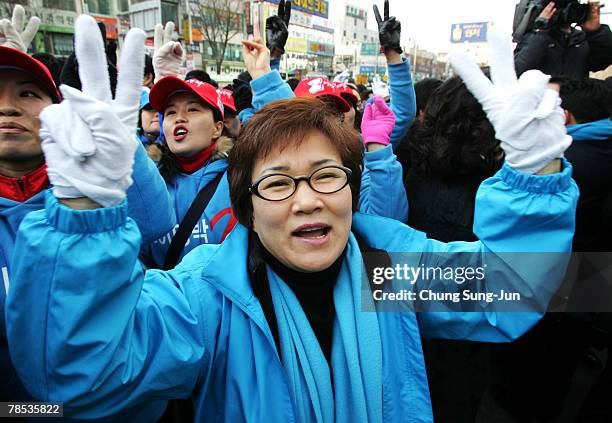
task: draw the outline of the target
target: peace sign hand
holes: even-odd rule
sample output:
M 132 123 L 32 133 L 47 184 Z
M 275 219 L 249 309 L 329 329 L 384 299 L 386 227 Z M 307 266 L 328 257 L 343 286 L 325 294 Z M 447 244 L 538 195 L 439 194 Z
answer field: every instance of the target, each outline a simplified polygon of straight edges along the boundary
M 119 72 L 115 100 L 112 100 L 105 52 L 100 32 L 93 18 L 82 14 L 75 22 L 75 52 L 79 65 L 79 76 L 82 83 L 82 91 L 65 85 L 60 86 L 64 101 L 46 108 L 40 113 L 42 147 L 45 157 L 49 179 L 53 186 L 53 193 L 57 198 L 66 199 L 85 197 L 105 207 L 117 205 L 125 198 L 127 189 L 132 183 L 131 174 L 137 142 L 135 137 L 144 60 L 144 42 L 146 35 L 142 30 L 136 28 L 128 31 L 119 63 Z
M 400 54 L 403 52 L 400 46 L 401 30 L 401 23 L 394 17 L 389 17 L 389 0 L 384 0 L 384 20 L 382 19 L 377 5 L 372 6 L 378 26 L 379 38 L 382 50 L 394 50 Z
M 16 5 L 13 10 L 12 20 L 4 19 L 0 20 L 0 45 L 16 49 L 25 53 L 28 47 L 34 38 L 38 30 L 40 24 L 40 20 L 37 16 L 32 16 L 24 30 L 25 16 L 25 9 L 20 5 Z
M 154 34 L 154 50 L 153 63 L 155 75 L 155 82 L 168 75 L 177 76 L 179 68 L 184 59 L 184 51 L 180 43 L 172 40 L 172 36 L 175 26 L 174 22 L 168 21 L 164 27 L 159 23 L 155 25 Z
M 564 125 L 565 119 L 558 92 L 547 87 L 550 77 L 537 70 L 526 71 L 517 81 L 510 37 L 493 28 L 488 34 L 491 57 L 490 61 L 491 81 L 486 77 L 475 63 L 464 52 L 454 52 L 449 56 L 450 62 L 456 72 L 463 80 L 468 88 L 480 103 L 493 127 L 505 153 L 506 162 L 515 169 L 527 173 L 538 173 L 555 159 L 560 158 L 573 140 L 568 136 Z
M 291 1 L 289 0 L 285 3 L 285 0 L 279 0 L 278 15 L 268 17 L 266 21 L 266 45 L 272 54 L 273 55 L 281 55 L 285 52 L 284 48 L 288 37 L 288 29 L 291 13 Z

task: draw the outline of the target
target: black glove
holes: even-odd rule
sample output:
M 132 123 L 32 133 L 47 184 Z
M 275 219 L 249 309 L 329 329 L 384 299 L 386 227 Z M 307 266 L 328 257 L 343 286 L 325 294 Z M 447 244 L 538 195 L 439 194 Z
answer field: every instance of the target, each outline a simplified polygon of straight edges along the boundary
M 252 93 L 251 89 L 250 84 L 238 79 L 233 79 L 233 91 L 232 95 L 234 99 L 234 103 L 238 114 L 243 110 L 248 108 L 252 108 Z
M 291 1 L 289 0 L 285 3 L 285 0 L 279 0 L 278 15 L 268 17 L 266 21 L 266 45 L 272 54 L 276 50 L 282 54 L 286 51 L 284 49 L 288 36 L 288 29 L 291 13 Z
M 389 0 L 384 0 L 384 21 L 381 17 L 378 7 L 374 4 L 373 8 L 376 20 L 378 25 L 379 39 L 381 46 L 383 50 L 391 49 L 397 51 L 400 55 L 403 51 L 400 46 L 401 30 L 401 23 L 394 17 L 389 17 Z

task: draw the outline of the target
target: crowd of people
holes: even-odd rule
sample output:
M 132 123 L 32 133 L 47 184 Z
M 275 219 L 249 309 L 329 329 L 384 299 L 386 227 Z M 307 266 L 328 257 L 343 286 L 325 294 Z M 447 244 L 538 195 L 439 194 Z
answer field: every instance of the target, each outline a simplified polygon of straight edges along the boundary
M 185 51 L 172 37 L 174 23 L 156 25 L 153 57 L 144 54 L 145 33 L 137 27 L 128 31 L 120 53 L 94 18 L 83 14 L 75 22 L 74 52 L 62 65 L 51 55 L 30 56 L 27 51 L 41 21 L 33 16 L 26 25 L 23 7 L 16 5 L 11 19 L 0 20 L 0 264 L 4 289 L 0 289 L 0 402 L 62 402 L 65 418 L 112 421 L 218 421 L 379 422 L 386 421 L 499 422 L 610 421 L 612 323 L 608 313 L 544 313 L 564 277 L 571 252 L 606 252 L 612 235 L 612 83 L 587 77 L 587 72 L 612 64 L 612 32 L 599 22 L 599 6 L 593 3 L 582 32 L 567 24 L 526 34 L 515 50 L 507 34 L 490 30 L 491 68 L 482 70 L 463 53 L 449 56 L 455 75 L 447 80 L 426 79 L 413 85 L 410 66 L 400 46 L 401 26 L 385 0 L 383 14 L 374 6 L 381 49 L 387 61 L 388 83 L 374 81 L 370 87 L 356 85 L 347 71 L 334 76 L 284 80 L 278 70 L 288 36 L 292 2 L 280 0 L 277 15 L 267 18 L 265 41 L 255 24 L 253 36 L 242 42 L 246 71 L 224 88 L 202 70 L 178 77 Z M 480 308 L 386 311 L 361 279 L 369 275 L 375 255 L 390 267 L 398 263 L 424 267 L 438 263 L 442 254 L 450 267 L 464 267 L 467 261 L 496 268 L 478 288 L 486 292 L 496 284 L 519 290 L 542 307 L 514 313 L 493 304 Z M 577 281 L 568 297 L 580 297 L 585 292 L 612 303 L 609 287 L 594 285 L 587 263 L 579 263 Z M 592 49 L 562 63 L 545 38 L 571 40 L 588 38 Z M 505 252 L 538 258 L 528 267 Z M 452 281 L 439 287 L 444 292 L 461 292 L 461 285 Z M 541 16 L 552 17 L 556 7 L 551 1 Z

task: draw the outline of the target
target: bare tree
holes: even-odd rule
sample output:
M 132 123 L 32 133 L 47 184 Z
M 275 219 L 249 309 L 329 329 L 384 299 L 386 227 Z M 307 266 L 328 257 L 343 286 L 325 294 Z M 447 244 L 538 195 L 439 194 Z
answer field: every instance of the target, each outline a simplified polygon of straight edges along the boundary
M 244 24 L 244 0 L 202 0 L 199 4 L 199 12 L 201 24 L 201 29 L 203 37 L 212 51 L 212 55 L 215 61 L 217 74 L 221 73 L 221 67 L 223 63 L 228 42 L 240 33 L 244 32 L 243 28 Z

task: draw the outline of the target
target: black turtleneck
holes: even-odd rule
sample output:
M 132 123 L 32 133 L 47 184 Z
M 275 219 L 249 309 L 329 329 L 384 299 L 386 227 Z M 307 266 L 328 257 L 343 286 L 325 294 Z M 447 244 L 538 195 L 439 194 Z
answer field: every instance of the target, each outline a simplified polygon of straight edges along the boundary
M 285 266 L 263 247 L 257 235 L 251 231 L 250 256 L 256 261 L 252 261 L 252 281 L 255 294 L 260 302 L 267 321 L 270 327 L 280 356 L 281 352 L 277 322 L 266 272 L 266 264 L 291 288 L 299 302 L 316 336 L 323 353 L 329 363 L 331 363 L 331 351 L 335 313 L 333 290 L 339 274 L 344 256 L 344 251 L 340 256 L 329 268 L 318 272 L 309 273 L 296 271 Z

